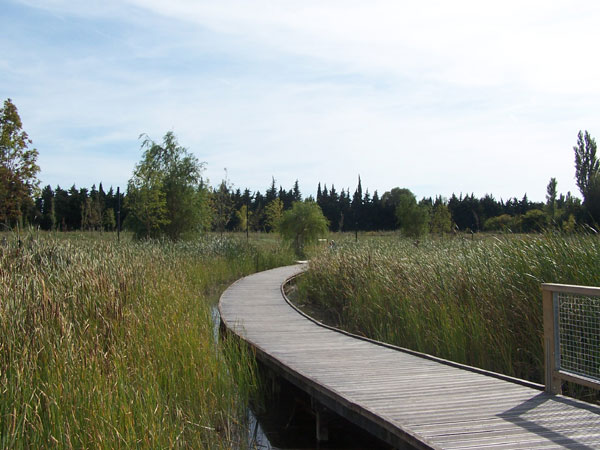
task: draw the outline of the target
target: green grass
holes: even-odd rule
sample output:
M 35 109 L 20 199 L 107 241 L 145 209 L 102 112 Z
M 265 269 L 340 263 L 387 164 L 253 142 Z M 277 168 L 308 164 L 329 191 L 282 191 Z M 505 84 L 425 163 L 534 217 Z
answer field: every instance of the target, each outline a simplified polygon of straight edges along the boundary
M 333 251 L 324 251 L 312 260 L 308 272 L 299 281 L 300 298 L 307 299 L 311 307 L 319 310 L 328 321 L 355 333 L 459 362 L 537 382 L 543 383 L 543 327 L 541 282 L 549 282 L 600 286 L 600 240 L 594 235 L 565 236 L 556 234 L 541 235 L 502 235 L 471 238 L 455 237 L 425 239 L 418 243 L 395 236 L 361 235 L 357 244 L 351 236 L 336 236 L 337 248 Z
M 239 448 L 247 399 L 256 387 L 253 359 L 244 348 L 215 338 L 212 316 L 219 293 L 231 282 L 248 273 L 292 262 L 291 253 L 264 242 L 257 245 L 238 239 L 213 237 L 185 243 L 132 242 L 126 234 L 118 245 L 115 234 L 59 234 L 30 233 L 22 235 L 20 246 L 15 235 L 4 234 L 5 241 L 0 247 L 0 447 L 5 448 L 73 447 L 96 448 Z

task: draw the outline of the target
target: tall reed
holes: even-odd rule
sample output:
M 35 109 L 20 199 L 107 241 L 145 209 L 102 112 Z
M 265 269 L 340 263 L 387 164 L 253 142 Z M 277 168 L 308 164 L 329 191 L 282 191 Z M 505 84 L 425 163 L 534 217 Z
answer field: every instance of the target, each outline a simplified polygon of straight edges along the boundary
M 186 243 L 124 242 L 82 234 L 65 236 L 30 234 L 18 243 L 14 235 L 7 235 L 0 251 L 0 446 L 4 448 L 76 447 L 83 448 L 167 448 L 180 447 L 203 448 L 236 448 L 240 446 L 239 425 L 245 416 L 245 403 L 255 384 L 253 360 L 243 348 L 216 340 L 213 321 L 214 305 L 220 291 L 233 280 L 253 271 L 291 262 L 291 255 L 274 247 L 257 248 L 238 240 L 211 238 Z
M 498 236 L 472 240 L 460 238 L 431 239 L 418 243 L 407 240 L 388 238 L 339 243 L 333 251 L 326 251 L 311 261 L 308 272 L 299 282 L 300 298 L 307 298 L 312 307 L 322 311 L 330 321 L 353 332 L 398 345 L 463 363 L 543 383 L 543 322 L 540 283 L 548 282 L 589 285 L 600 285 L 600 240 L 594 235 L 566 236 L 555 234 L 525 236 Z

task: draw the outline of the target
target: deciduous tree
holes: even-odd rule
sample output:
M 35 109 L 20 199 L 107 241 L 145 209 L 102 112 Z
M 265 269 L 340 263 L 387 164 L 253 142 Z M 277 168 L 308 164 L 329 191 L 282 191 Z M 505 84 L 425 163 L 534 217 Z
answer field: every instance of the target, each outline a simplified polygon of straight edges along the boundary
M 430 221 L 430 229 L 432 233 L 439 233 L 441 234 L 450 232 L 452 228 L 452 219 L 451 214 L 449 210 L 445 201 L 441 197 L 437 197 L 432 209 Z
M 206 196 L 201 174 L 205 165 L 185 148 L 179 145 L 173 132 L 166 132 L 162 144 L 158 144 L 145 135 L 141 147 L 144 151 L 142 159 L 136 166 L 132 177 L 129 181 L 126 202 L 129 212 L 127 224 L 139 237 L 155 237 L 164 235 L 172 239 L 180 239 L 184 233 L 199 231 L 206 226 L 207 218 Z
M 577 145 L 573 147 L 575 154 L 575 176 L 577 185 L 584 198 L 584 203 L 585 203 L 592 180 L 599 168 L 599 162 L 596 156 L 597 145 L 595 141 L 586 130 L 583 134 L 580 130 L 578 136 Z
M 573 147 L 575 154 L 575 176 L 577 185 L 583 197 L 583 204 L 594 222 L 600 222 L 600 183 L 598 179 L 599 169 L 600 164 L 596 155 L 597 147 L 594 137 L 593 139 L 587 131 L 583 133 L 579 131 L 578 136 L 577 145 Z
M 403 189 L 398 198 L 398 204 L 395 211 L 399 226 L 402 233 L 410 237 L 418 237 L 425 233 L 428 220 L 428 212 L 425 206 L 418 205 L 415 197 L 413 193 L 407 189 Z
M 522 232 L 540 232 L 544 230 L 547 225 L 547 215 L 541 210 L 538 209 L 528 210 L 528 212 L 522 216 L 521 220 Z
M 553 221 L 555 218 L 556 209 L 557 189 L 557 182 L 556 178 L 552 177 L 549 182 L 547 186 L 546 204 L 549 218 Z
M 34 148 L 28 148 L 32 142 L 27 133 L 22 130 L 22 122 L 17 109 L 10 99 L 6 99 L 0 111 L 0 222 L 7 224 L 13 223 L 21 220 L 23 209 L 31 205 L 33 201 L 33 195 L 39 184 L 37 177 L 39 167 L 36 162 L 39 152 Z
M 240 207 L 240 209 L 236 211 L 237 223 L 237 231 L 246 231 L 249 226 L 249 221 L 251 218 L 252 213 L 248 209 L 246 203 Z
M 278 231 L 283 215 L 283 211 L 284 207 L 282 200 L 278 198 L 273 200 L 266 206 L 265 211 L 265 224 L 267 228 L 267 231 Z
M 284 240 L 290 243 L 299 257 L 305 257 L 305 246 L 316 241 L 318 237 L 325 236 L 328 231 L 328 222 L 317 203 L 308 201 L 309 202 L 298 202 L 294 203 L 291 209 L 284 212 L 283 217 L 280 224 L 279 231 Z

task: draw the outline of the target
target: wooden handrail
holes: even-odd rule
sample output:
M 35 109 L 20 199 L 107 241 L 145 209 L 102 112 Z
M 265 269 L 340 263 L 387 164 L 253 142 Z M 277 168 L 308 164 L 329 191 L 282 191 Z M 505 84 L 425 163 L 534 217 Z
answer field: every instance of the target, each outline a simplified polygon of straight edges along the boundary
M 550 283 L 542 283 L 542 290 L 546 291 L 577 294 L 584 295 L 596 296 L 600 296 L 600 287 L 585 286 L 575 285 L 562 284 Z

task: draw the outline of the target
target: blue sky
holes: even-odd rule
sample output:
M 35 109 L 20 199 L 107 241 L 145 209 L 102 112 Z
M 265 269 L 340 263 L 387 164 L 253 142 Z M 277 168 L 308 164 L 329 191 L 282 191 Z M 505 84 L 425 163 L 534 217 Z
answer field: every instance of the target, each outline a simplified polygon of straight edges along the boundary
M 574 181 L 573 148 L 580 128 L 600 137 L 600 68 L 597 45 L 600 40 L 600 3 L 591 1 L 508 1 L 490 3 L 478 1 L 361 1 L 221 0 L 217 3 L 199 0 L 2 0 L 0 20 L 0 99 L 12 98 L 39 153 L 41 184 L 89 186 L 95 183 L 124 187 L 141 155 L 139 135 L 146 132 L 155 141 L 172 129 L 182 144 L 208 164 L 205 174 L 214 185 L 227 173 L 234 186 L 264 192 L 273 176 L 278 184 L 290 189 L 297 178 L 304 194 L 314 194 L 318 181 L 354 191 L 359 173 L 364 187 L 381 193 L 395 186 L 408 187 L 420 197 L 458 193 L 493 194 L 500 199 L 526 194 L 533 200 L 543 200 L 549 177 L 557 177 L 559 192 L 578 194 Z

